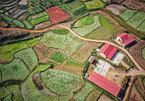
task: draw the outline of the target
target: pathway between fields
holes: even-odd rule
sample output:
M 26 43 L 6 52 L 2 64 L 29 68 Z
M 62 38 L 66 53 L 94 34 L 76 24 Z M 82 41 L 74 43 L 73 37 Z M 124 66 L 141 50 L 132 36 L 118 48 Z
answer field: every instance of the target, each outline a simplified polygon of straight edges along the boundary
M 5 30 L 13 30 L 24 31 L 32 33 L 39 33 L 47 31 L 47 30 L 59 27 L 67 29 L 75 36 L 80 39 L 86 41 L 94 42 L 105 43 L 111 44 L 111 45 L 116 47 L 121 50 L 125 53 L 126 53 L 126 54 L 132 61 L 140 71 L 144 71 L 135 60 L 127 50 L 120 46 L 114 43 L 107 40 L 98 40 L 83 38 L 85 37 L 80 36 L 71 29 L 69 27 L 62 25 L 55 25 L 41 30 L 32 30 L 17 28 L 4 28 L 0 27 L 0 29 Z

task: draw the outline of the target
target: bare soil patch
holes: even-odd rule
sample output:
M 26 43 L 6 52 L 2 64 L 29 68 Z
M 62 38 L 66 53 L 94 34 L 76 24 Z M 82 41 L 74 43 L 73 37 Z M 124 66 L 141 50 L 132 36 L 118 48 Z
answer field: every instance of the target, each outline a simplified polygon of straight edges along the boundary
M 137 44 L 129 48 L 129 51 L 130 53 L 137 62 L 142 68 L 143 69 L 145 70 L 145 61 L 142 56 L 142 50 L 145 46 L 145 41 L 141 40 L 142 41 L 138 41 Z
M 104 95 L 102 95 L 98 101 L 113 101 L 113 100 Z
M 74 53 L 71 57 L 71 58 L 81 62 L 87 61 L 86 60 L 90 55 L 93 50 L 94 49 L 98 47 L 100 45 L 97 43 L 90 42 L 86 42 Z
M 123 78 L 124 80 L 125 75 L 124 74 L 117 71 L 116 69 L 110 68 L 110 69 L 107 74 L 106 78 L 111 81 L 117 84 L 117 85 L 121 85 Z M 114 77 L 114 74 L 118 74 L 120 76 L 118 77 Z
M 38 56 L 41 62 L 46 62 L 51 55 L 57 50 L 52 48 L 48 46 L 47 46 L 40 42 L 38 42 L 34 47 L 34 49 Z

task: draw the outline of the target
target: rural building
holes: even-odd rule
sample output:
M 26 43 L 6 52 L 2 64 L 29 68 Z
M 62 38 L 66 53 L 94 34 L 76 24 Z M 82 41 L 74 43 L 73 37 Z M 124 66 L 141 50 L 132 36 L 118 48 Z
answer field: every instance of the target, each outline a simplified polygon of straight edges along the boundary
M 135 41 L 136 40 L 132 37 L 130 37 L 126 34 L 128 33 L 123 33 L 119 35 L 118 35 L 116 39 L 119 43 L 123 45 L 124 47 L 129 45 Z
M 111 81 L 105 78 L 97 73 L 93 71 L 89 76 L 88 79 L 89 80 L 100 87 L 107 91 L 113 95 L 119 98 L 120 99 L 122 99 L 124 93 L 124 89 L 123 89 L 119 86 Z
M 117 51 L 117 48 L 109 44 L 105 44 L 100 50 L 101 53 L 100 54 L 101 56 L 106 57 L 110 60 L 111 60 Z
M 91 63 L 93 63 L 95 60 L 94 56 L 91 56 L 88 61 Z

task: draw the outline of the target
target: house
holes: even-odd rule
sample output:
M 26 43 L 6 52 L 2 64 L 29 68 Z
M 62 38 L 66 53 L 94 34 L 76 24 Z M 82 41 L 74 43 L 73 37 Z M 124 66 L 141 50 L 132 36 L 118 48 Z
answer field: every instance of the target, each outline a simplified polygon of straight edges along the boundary
M 119 35 L 118 35 L 116 39 L 119 43 L 123 45 L 124 47 L 129 45 L 130 44 L 136 40 L 132 37 L 129 37 L 127 33 L 123 33 Z
M 97 85 L 110 93 L 115 96 L 119 98 L 120 99 L 122 99 L 124 93 L 124 89 L 123 89 L 119 86 L 113 82 L 105 78 L 97 73 L 93 71 L 89 76 L 87 79 Z
M 102 56 L 105 57 L 106 57 L 110 60 L 111 60 L 117 51 L 117 48 L 109 44 L 105 44 L 100 50 Z
M 93 63 L 95 60 L 94 56 L 91 56 L 88 61 L 91 63 Z

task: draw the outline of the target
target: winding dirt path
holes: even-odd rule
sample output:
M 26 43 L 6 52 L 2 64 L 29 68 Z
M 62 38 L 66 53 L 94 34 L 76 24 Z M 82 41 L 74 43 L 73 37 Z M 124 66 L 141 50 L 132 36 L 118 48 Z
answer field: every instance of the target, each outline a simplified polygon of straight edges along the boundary
M 114 43 L 107 40 L 100 40 L 88 39 L 81 36 L 80 36 L 71 29 L 69 27 L 62 25 L 57 25 L 59 24 L 53 26 L 40 30 L 32 30 L 17 28 L 4 28 L 0 27 L 0 29 L 5 30 L 16 30 L 29 32 L 36 33 L 44 32 L 50 29 L 57 28 L 58 27 L 67 29 L 76 37 L 82 40 L 91 42 L 106 43 L 111 44 L 111 45 L 116 47 L 121 50 L 125 53 L 126 53 L 126 54 L 132 61 L 140 71 L 144 71 L 140 66 L 131 55 L 127 50 L 120 46 Z

